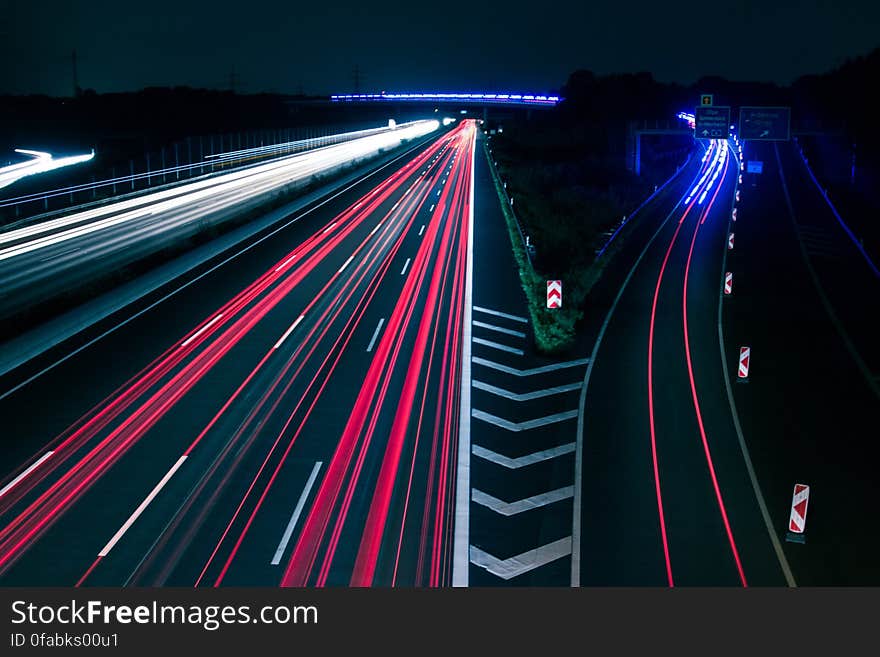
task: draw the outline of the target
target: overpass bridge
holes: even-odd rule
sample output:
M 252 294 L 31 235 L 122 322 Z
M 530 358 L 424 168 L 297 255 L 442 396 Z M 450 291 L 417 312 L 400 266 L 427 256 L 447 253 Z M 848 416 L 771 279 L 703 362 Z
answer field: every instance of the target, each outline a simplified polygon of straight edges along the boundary
M 524 110 L 529 116 L 533 110 L 550 109 L 556 106 L 563 100 L 560 96 L 534 93 L 510 93 L 506 92 L 488 93 L 460 92 L 434 92 L 392 93 L 383 92 L 379 93 L 331 95 L 326 101 L 337 106 L 390 106 L 397 110 L 408 108 L 424 108 L 431 112 L 443 108 L 456 114 L 468 114 L 482 117 L 484 121 L 492 120 L 504 120 Z
M 383 92 L 376 94 L 357 94 L 335 95 L 330 96 L 331 102 L 411 102 L 451 104 L 472 104 L 500 106 L 553 107 L 563 100 L 558 96 L 550 95 L 499 93 L 387 93 Z

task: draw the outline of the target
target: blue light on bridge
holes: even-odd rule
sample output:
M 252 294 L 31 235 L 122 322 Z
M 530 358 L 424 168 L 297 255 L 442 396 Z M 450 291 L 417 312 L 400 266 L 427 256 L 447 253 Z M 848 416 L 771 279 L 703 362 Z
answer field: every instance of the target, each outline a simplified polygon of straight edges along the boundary
M 423 100 L 452 102 L 466 100 L 470 100 L 508 104 L 541 105 L 547 105 L 554 106 L 562 100 L 559 96 L 552 96 L 528 94 L 461 93 L 460 93 L 383 93 L 379 94 L 351 94 L 331 95 L 330 99 L 334 102 L 371 101 L 416 101 Z

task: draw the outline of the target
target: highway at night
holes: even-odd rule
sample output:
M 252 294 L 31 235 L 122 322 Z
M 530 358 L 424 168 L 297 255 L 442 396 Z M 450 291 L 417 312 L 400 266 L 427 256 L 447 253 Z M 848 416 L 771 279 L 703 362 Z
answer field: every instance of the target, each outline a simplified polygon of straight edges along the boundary
M 22 464 L 5 479 L 0 497 L 0 568 L 3 583 L 106 585 L 444 585 L 451 580 L 465 282 L 473 192 L 474 122 L 466 121 L 315 212 L 2 399 L 2 416 L 19 418 L 4 430 L 5 463 Z
M 871 93 L 880 79 L 880 2 L 670 5 L 653 2 L 412 4 L 156 1 L 136 4 L 14 2 L 3 18 L 7 66 L 0 69 L 0 597 L 3 655 L 44 648 L 136 654 L 414 651 L 516 655 L 573 649 L 604 654 L 717 651 L 836 655 L 870 651 L 880 574 L 875 510 L 880 468 L 880 132 Z
M 858 520 L 870 513 L 871 495 L 867 489 L 877 454 L 876 441 L 863 442 L 864 428 L 877 425 L 877 343 L 868 336 L 866 314 L 880 291 L 872 262 L 849 235 L 815 185 L 794 143 L 728 142 L 727 157 L 718 159 L 719 141 L 711 141 L 701 162 L 692 162 L 649 211 L 591 306 L 599 318 L 582 407 L 581 495 L 574 513 L 580 553 L 571 584 L 587 586 L 809 586 L 876 581 L 880 572 L 869 547 L 877 531 Z M 803 544 L 788 540 L 793 486 L 804 481 L 824 492 L 811 510 L 812 532 Z M 747 170 L 751 160 L 763 165 L 757 174 Z M 717 181 L 706 190 L 706 177 Z
M 5 418 L 0 496 L 0 580 L 4 585 L 135 586 L 790 586 L 875 580 L 878 570 L 857 520 L 869 511 L 873 443 L 851 452 L 840 438 L 876 421 L 878 353 L 867 316 L 878 282 L 874 262 L 824 197 L 794 142 L 774 144 L 726 139 L 696 140 L 688 160 L 640 209 L 635 227 L 586 302 L 582 336 L 576 347 L 553 357 L 539 352 L 493 169 L 490 137 L 477 120 L 414 122 L 410 141 L 330 196 L 320 196 L 213 256 L 12 368 L 0 380 L 0 413 Z M 65 282 L 59 263 L 84 276 L 110 252 L 128 253 L 160 229 L 140 213 L 162 209 L 164 240 L 205 215 L 207 202 L 234 211 L 268 188 L 377 148 L 354 140 L 1 233 L 0 271 L 11 282 L 5 301 L 13 306 L 42 288 Z M 808 549 L 788 532 L 792 487 L 804 480 L 820 491 L 812 509 Z M 43 258 L 77 244 L 64 258 Z

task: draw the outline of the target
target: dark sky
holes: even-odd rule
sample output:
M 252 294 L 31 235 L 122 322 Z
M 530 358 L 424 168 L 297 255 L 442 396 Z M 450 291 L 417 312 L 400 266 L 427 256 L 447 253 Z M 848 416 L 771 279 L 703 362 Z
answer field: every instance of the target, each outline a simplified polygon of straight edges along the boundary
M 547 92 L 559 87 L 573 70 L 584 67 L 598 73 L 651 71 L 658 80 L 689 83 L 707 74 L 787 84 L 801 74 L 823 72 L 880 44 L 880 3 L 876 0 L 703 0 L 675 3 L 658 0 L 617 0 L 473 2 L 417 1 L 351 2 L 284 0 L 0 0 L 0 92 L 69 95 L 71 87 L 70 50 L 78 50 L 80 85 L 104 92 L 137 89 L 152 85 L 229 86 L 229 72 L 234 68 L 241 90 L 319 93 L 352 92 L 355 65 L 362 71 L 362 90 L 498 90 Z

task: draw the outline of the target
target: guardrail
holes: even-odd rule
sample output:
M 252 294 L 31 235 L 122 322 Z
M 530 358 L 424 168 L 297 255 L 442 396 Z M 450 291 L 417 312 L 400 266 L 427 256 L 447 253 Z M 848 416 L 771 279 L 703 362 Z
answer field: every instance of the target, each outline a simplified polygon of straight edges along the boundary
M 532 259 L 534 255 L 535 247 L 530 243 L 530 239 L 523 230 L 520 222 L 513 209 L 513 199 L 507 191 L 506 183 L 503 182 L 497 168 L 497 164 L 492 156 L 491 148 L 489 150 L 487 141 L 484 141 L 484 147 L 486 156 L 489 163 L 490 170 L 495 180 L 503 191 L 509 207 L 508 208 L 516 226 L 522 242 L 522 246 L 527 258 L 529 264 L 534 270 L 534 265 Z
M 804 165 L 810 177 L 822 196 L 835 217 L 854 245 L 863 257 L 875 276 L 880 278 L 880 269 L 866 251 L 863 245 L 843 219 L 829 197 L 827 189 L 820 184 L 812 169 L 809 165 L 808 160 L 799 141 L 795 138 L 796 149 L 800 155 Z
M 226 173 L 265 162 L 268 158 L 292 155 L 394 129 L 388 125 L 374 128 L 279 142 L 244 148 L 239 148 L 222 152 L 214 152 L 214 139 L 211 140 L 211 153 L 205 154 L 200 144 L 198 160 L 151 170 L 149 153 L 145 155 L 147 170 L 135 173 L 133 160 L 129 161 L 130 170 L 128 174 L 51 190 L 0 199 L 0 210 L 8 213 L 12 222 L 2 226 L 3 231 L 26 222 L 42 220 L 76 209 L 83 209 L 148 192 L 158 191 L 185 182 L 190 182 L 219 173 Z M 60 207 L 49 210 L 49 199 L 59 199 L 69 196 L 69 202 Z M 28 215 L 27 208 L 34 212 L 34 205 L 42 206 L 41 211 Z M 178 159 L 177 144 L 174 144 L 174 158 Z M 229 135 L 229 148 L 233 149 L 232 135 Z M 219 149 L 223 148 L 222 134 Z M 165 159 L 163 150 L 161 161 Z
M 630 213 L 626 215 L 622 219 L 613 230 L 611 234 L 601 248 L 596 251 L 596 257 L 597 259 L 604 254 L 612 242 L 626 225 L 652 200 L 666 188 L 679 174 L 687 165 L 694 154 L 690 152 L 685 162 L 677 166 L 676 172 L 659 187 L 654 190 L 654 192 L 645 199 Z

